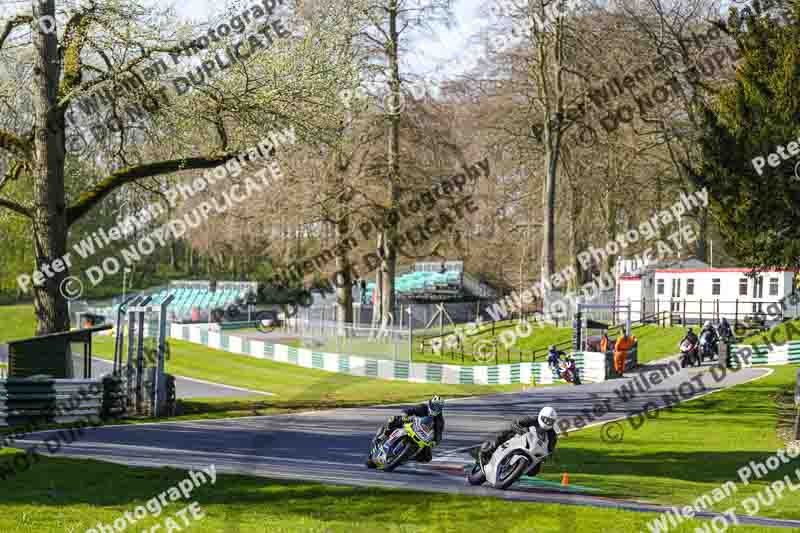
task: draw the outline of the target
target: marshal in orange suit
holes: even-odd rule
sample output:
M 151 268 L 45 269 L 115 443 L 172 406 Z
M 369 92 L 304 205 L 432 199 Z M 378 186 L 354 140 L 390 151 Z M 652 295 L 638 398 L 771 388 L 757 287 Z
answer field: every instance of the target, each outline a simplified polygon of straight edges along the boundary
M 617 373 L 622 377 L 625 369 L 625 364 L 627 357 L 627 353 L 635 344 L 637 340 L 635 336 L 631 336 L 623 335 L 616 340 L 614 351 L 614 366 Z

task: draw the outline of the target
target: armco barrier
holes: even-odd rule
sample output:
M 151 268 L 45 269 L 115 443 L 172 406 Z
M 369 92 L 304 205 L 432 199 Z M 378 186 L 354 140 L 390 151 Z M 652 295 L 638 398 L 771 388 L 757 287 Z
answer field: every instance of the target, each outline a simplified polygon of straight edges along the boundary
M 99 415 L 103 407 L 103 384 L 100 379 L 29 379 L 11 378 L 0 381 L 0 426 L 15 426 L 33 423 L 68 423 L 94 415 Z
M 800 364 L 800 341 L 790 341 L 781 345 L 775 345 L 771 347 L 768 345 L 733 344 L 729 346 L 727 358 L 729 368 L 738 368 L 740 365 L 740 357 L 735 356 L 741 351 L 749 349 L 750 353 L 749 362 L 745 361 L 744 366 L 761 365 L 771 365 Z
M 361 356 L 322 352 L 266 342 L 215 331 L 206 331 L 197 326 L 172 324 L 170 337 L 238 354 L 332 372 L 338 372 L 358 376 L 423 383 L 497 385 L 512 384 L 546 384 L 563 383 L 562 379 L 556 378 L 546 362 L 526 362 L 488 366 L 468 366 L 401 361 L 368 359 Z M 589 382 L 606 381 L 605 354 L 590 352 L 575 352 L 574 356 L 582 381 Z

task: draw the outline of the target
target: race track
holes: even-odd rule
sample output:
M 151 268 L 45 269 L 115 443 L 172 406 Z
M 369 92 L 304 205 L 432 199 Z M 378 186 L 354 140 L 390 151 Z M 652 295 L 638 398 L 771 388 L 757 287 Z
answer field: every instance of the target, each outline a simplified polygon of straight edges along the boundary
M 448 401 L 446 405 L 446 427 L 442 446 L 435 451 L 435 462 L 429 465 L 411 464 L 389 474 L 368 470 L 363 464 L 370 440 L 378 427 L 399 410 L 397 406 L 319 411 L 288 415 L 208 421 L 164 423 L 103 427 L 89 430 L 84 437 L 70 445 L 64 445 L 58 455 L 98 459 L 130 465 L 198 468 L 212 464 L 221 472 L 349 485 L 386 487 L 488 496 L 517 500 L 585 505 L 641 511 L 663 511 L 667 507 L 578 494 L 570 494 L 522 488 L 503 491 L 468 486 L 456 469 L 467 461 L 464 449 L 479 443 L 491 432 L 503 428 L 513 417 L 534 414 L 544 405 L 555 405 L 560 417 L 575 417 L 601 403 L 611 405 L 611 410 L 593 422 L 603 423 L 640 409 L 648 402 L 661 406 L 663 395 L 694 377 L 694 384 L 703 383 L 706 390 L 702 392 L 696 387 L 695 396 L 752 380 L 772 371 L 768 369 L 751 368 L 729 373 L 717 383 L 706 370 L 693 369 L 681 371 L 624 403 L 615 391 L 623 382 L 630 382 L 632 377 L 591 385 L 543 387 L 524 392 Z M 800 522 L 741 516 L 741 523 L 757 524 L 798 528 Z M 20 443 L 42 442 L 49 432 L 41 432 Z M 651 365 L 640 371 L 652 375 L 665 365 Z M 714 513 L 698 513 L 710 518 Z M 628 431 L 630 424 L 620 423 Z

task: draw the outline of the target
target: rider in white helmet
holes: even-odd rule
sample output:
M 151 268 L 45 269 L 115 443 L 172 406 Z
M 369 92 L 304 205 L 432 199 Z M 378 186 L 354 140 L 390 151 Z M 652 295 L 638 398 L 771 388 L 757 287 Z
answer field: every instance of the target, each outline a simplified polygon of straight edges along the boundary
M 539 430 L 546 433 L 548 438 L 548 453 L 552 454 L 556 446 L 557 440 L 557 435 L 554 429 L 557 419 L 557 413 L 553 407 L 547 406 L 541 409 L 537 417 L 526 417 L 515 420 L 509 428 L 496 434 L 494 437 L 484 442 L 480 448 L 480 452 L 484 459 L 484 463 L 488 461 L 495 450 L 505 442 L 516 435 L 526 433 L 532 425 Z M 532 474 L 533 475 L 537 474 L 541 466 L 541 462 Z

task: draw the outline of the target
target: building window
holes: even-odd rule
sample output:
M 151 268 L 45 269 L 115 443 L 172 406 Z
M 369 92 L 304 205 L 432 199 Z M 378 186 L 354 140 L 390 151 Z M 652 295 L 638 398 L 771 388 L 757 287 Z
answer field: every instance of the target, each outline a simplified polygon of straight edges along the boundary
M 740 278 L 739 283 L 739 296 L 747 296 L 747 287 L 748 285 L 747 278 Z
M 665 283 L 663 279 L 658 279 L 657 282 L 657 294 L 659 295 L 663 295 L 664 291 Z
M 720 278 L 713 278 L 712 281 L 712 295 L 720 295 Z
M 689 296 L 694 295 L 694 279 L 687 279 L 686 293 L 688 297 Z
M 777 296 L 778 294 L 778 282 L 779 282 L 778 278 L 770 278 L 770 282 L 769 293 L 770 296 Z

